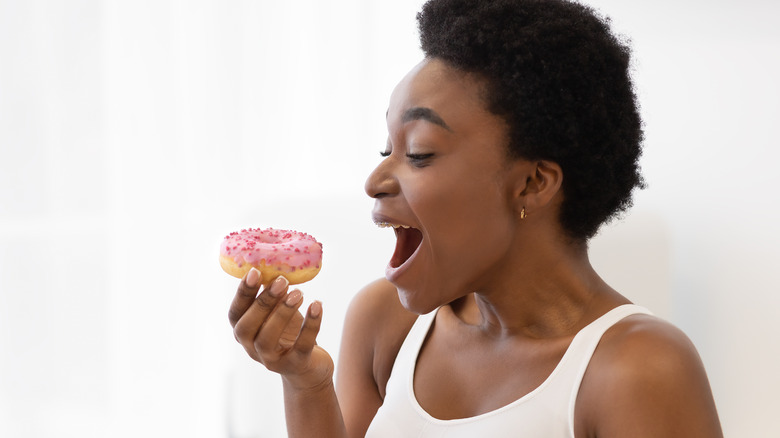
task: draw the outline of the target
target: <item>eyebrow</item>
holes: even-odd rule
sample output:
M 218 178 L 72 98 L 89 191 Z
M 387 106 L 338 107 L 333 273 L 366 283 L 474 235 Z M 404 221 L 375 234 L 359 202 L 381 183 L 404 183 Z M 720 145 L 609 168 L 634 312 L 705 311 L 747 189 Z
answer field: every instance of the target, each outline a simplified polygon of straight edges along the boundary
M 413 107 L 405 111 L 402 116 L 402 122 L 405 123 L 416 120 L 424 120 L 437 125 L 451 132 L 454 132 L 452 130 L 436 112 L 429 108 L 423 107 Z

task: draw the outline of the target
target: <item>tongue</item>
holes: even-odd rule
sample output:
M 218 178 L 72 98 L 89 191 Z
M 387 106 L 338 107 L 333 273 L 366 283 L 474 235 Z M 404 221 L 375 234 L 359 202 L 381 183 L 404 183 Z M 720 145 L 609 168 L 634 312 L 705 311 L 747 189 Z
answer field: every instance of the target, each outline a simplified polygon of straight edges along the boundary
M 390 261 L 390 265 L 392 268 L 396 268 L 400 266 L 410 258 L 422 241 L 422 235 L 420 231 L 414 228 L 404 228 L 400 227 L 394 229 L 396 236 L 396 245 L 394 253 Z

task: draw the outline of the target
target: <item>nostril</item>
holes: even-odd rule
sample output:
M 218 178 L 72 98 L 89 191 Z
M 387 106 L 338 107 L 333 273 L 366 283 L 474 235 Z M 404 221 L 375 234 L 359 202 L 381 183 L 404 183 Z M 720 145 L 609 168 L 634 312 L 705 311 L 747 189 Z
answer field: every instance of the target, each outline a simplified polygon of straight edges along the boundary
M 372 185 L 370 184 L 366 184 L 366 192 L 368 196 L 375 199 L 379 199 L 387 197 L 392 195 L 396 190 L 392 187 L 396 186 L 392 180 L 385 180 L 377 184 Z
M 368 196 L 375 199 L 378 199 L 386 197 L 398 192 L 398 182 L 395 176 L 394 168 L 391 165 L 390 160 L 383 160 L 371 173 L 366 180 L 364 189 Z

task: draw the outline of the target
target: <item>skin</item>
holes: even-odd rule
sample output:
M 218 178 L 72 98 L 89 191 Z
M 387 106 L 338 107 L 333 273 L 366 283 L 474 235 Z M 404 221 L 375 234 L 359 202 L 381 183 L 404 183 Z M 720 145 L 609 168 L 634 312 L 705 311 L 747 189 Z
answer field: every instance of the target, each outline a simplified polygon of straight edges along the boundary
M 363 436 L 385 396 L 385 389 L 397 352 L 418 314 L 440 309 L 419 355 L 414 378 L 414 392 L 421 406 L 435 418 L 448 419 L 470 417 L 499 408 L 527 394 L 544 381 L 558 363 L 576 333 L 610 309 L 629 302 L 599 277 L 589 263 L 586 246 L 567 239 L 556 218 L 564 195 L 560 189 L 564 175 L 556 162 L 507 159 L 507 128 L 502 120 L 485 110 L 480 80 L 434 59 L 422 61 L 399 83 L 391 98 L 387 119 L 389 135 L 386 156 L 366 181 L 366 192 L 375 199 L 374 220 L 415 227 L 423 234 L 417 253 L 386 280 L 378 280 L 360 291 L 351 303 L 345 323 L 335 386 L 333 359 L 314 342 L 323 312 L 316 302 L 301 316 L 299 295 L 282 284 L 259 293 L 252 272 L 243 280 L 229 313 L 237 339 L 254 359 L 282 375 L 289 436 Z M 706 374 L 693 345 L 680 330 L 653 316 L 635 315 L 623 319 L 604 334 L 583 379 L 575 411 L 576 437 L 722 437 L 722 433 Z

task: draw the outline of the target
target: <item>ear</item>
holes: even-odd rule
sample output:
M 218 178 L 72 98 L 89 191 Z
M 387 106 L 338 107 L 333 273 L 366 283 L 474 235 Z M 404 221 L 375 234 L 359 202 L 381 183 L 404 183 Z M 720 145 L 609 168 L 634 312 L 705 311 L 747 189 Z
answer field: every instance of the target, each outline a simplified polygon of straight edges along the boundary
M 524 214 L 529 215 L 542 210 L 551 205 L 558 196 L 562 196 L 562 189 L 563 173 L 561 167 L 555 162 L 547 160 L 539 160 L 537 161 L 527 161 L 521 164 L 522 170 L 519 174 L 523 176 L 517 182 L 514 195 L 515 208 L 519 218 L 521 211 L 525 210 Z

